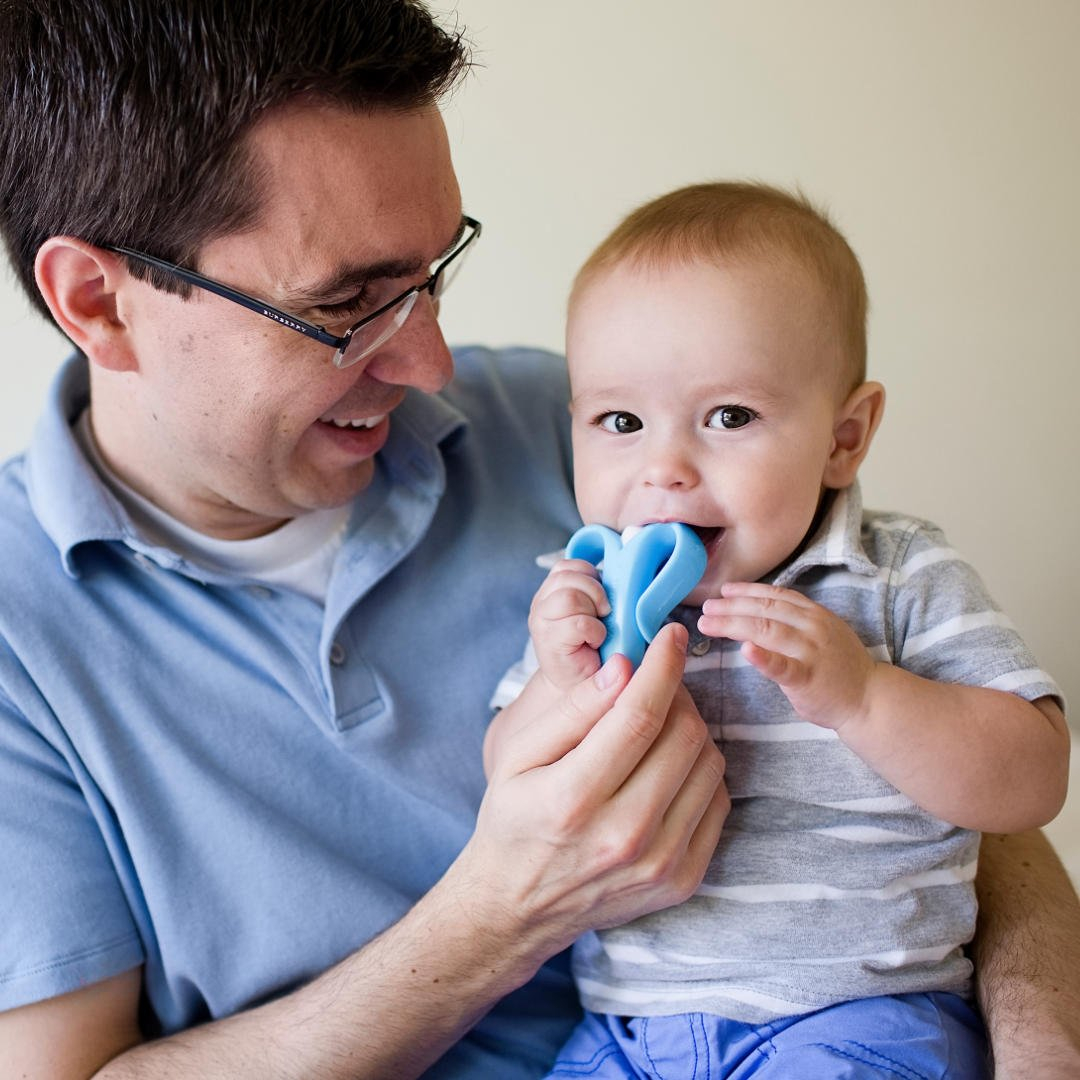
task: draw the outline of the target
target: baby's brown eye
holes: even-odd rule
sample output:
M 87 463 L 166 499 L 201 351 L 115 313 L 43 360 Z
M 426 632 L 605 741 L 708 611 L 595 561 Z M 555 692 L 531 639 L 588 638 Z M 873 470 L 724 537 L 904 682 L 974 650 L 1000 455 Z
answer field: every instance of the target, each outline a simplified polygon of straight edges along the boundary
M 643 425 L 640 419 L 634 414 L 627 412 L 610 412 L 599 417 L 596 422 L 604 430 L 617 434 L 628 434 L 641 430 Z
M 706 427 L 732 430 L 744 427 L 759 416 L 754 410 L 738 405 L 724 405 L 716 408 L 709 415 L 706 421 Z

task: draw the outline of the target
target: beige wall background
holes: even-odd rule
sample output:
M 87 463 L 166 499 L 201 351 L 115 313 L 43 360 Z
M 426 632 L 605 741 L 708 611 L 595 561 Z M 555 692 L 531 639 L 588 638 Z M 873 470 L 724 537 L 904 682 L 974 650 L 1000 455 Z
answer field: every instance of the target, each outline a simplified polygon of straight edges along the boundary
M 887 417 L 863 474 L 867 502 L 935 519 L 976 566 L 1075 705 L 1080 708 L 1080 664 L 1077 647 L 1080 433 L 1080 145 L 1075 118 L 1080 99 L 1080 5 L 1073 0 L 670 0 L 665 5 L 626 0 L 437 0 L 434 6 L 462 24 L 476 45 L 478 65 L 446 110 L 467 209 L 484 221 L 484 238 L 445 306 L 444 325 L 452 342 L 523 343 L 561 348 L 563 303 L 573 270 L 597 240 L 631 207 L 669 188 L 707 178 L 747 177 L 796 186 L 828 208 L 863 260 L 871 295 L 871 373 L 889 388 Z M 49 380 L 66 350 L 62 338 L 34 317 L 6 273 L 0 282 L 0 457 L 25 444 Z
M 627 210 L 668 188 L 708 178 L 745 177 L 798 186 L 829 209 L 863 261 L 871 297 L 870 370 L 888 389 L 886 417 L 862 476 L 867 503 L 931 518 L 969 558 L 1080 711 L 1080 569 L 1080 128 L 1080 2 L 1068 0 L 670 0 L 665 5 L 629 0 L 459 0 L 438 5 L 457 16 L 477 45 L 480 65 L 446 110 L 467 209 L 485 223 L 483 239 L 443 309 L 451 340 L 561 346 L 563 306 L 570 278 L 589 250 Z

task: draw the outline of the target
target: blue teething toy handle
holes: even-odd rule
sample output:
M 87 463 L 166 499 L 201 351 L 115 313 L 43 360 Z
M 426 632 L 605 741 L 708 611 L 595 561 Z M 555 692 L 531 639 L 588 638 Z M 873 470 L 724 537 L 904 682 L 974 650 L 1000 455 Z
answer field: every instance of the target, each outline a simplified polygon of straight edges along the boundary
M 702 541 L 689 526 L 681 523 L 654 523 L 645 526 L 624 545 L 619 534 L 603 525 L 587 525 L 576 531 L 567 546 L 566 557 L 583 559 L 601 568 L 601 580 L 611 605 L 611 613 L 603 620 L 608 633 L 599 651 L 602 662 L 615 652 L 625 654 L 635 666 L 640 663 L 646 648 L 673 608 L 689 594 L 705 572 L 707 557 Z

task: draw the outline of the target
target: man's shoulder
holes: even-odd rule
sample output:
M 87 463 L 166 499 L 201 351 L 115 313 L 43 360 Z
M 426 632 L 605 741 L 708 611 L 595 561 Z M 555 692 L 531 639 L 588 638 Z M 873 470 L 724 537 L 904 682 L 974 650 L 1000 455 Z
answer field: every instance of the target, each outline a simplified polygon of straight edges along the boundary
M 23 661 L 13 659 L 27 652 L 37 657 L 52 648 L 68 628 L 71 578 L 65 573 L 57 547 L 35 514 L 27 489 L 25 457 L 19 456 L 0 465 L 0 564 L 0 594 L 4 599 L 0 607 L 0 694 L 12 693 L 12 662 L 18 667 Z
M 557 354 L 538 348 L 492 348 L 472 346 L 454 350 L 455 376 L 441 395 L 468 420 L 475 446 L 488 448 L 505 457 L 508 467 L 525 468 L 528 462 L 542 459 L 565 461 L 569 455 L 569 388 L 565 361 Z
M 25 498 L 25 452 L 20 452 L 0 462 L 0 498 L 6 502 L 13 498 L 17 499 L 21 493 Z
M 518 400 L 520 395 L 535 394 L 544 400 L 559 401 L 564 407 L 570 395 L 565 360 L 556 353 L 540 348 L 519 346 L 498 348 L 472 345 L 454 348 L 455 376 L 444 393 L 452 400 L 480 395 L 487 397 L 510 395 L 511 400 Z
M 42 531 L 32 508 L 28 493 L 26 478 L 26 459 L 22 453 L 0 464 L 0 550 L 5 551 L 5 558 L 0 561 L 0 578 L 7 577 L 10 571 L 19 561 L 24 552 L 39 552 L 41 542 L 47 539 Z

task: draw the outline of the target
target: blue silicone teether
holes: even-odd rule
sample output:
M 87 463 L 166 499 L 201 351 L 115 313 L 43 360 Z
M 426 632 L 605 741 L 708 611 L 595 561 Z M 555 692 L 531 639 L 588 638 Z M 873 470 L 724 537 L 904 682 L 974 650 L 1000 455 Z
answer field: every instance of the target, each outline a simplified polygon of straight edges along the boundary
M 619 533 L 603 525 L 585 525 L 574 533 L 566 548 L 566 557 L 583 559 L 601 568 L 601 580 L 611 606 L 611 613 L 603 619 L 607 634 L 599 649 L 600 659 L 605 662 L 612 653 L 624 653 L 636 667 L 643 657 L 645 650 L 673 608 L 689 594 L 701 578 L 708 561 L 702 541 L 688 525 L 670 522 L 646 524 L 624 543 Z

